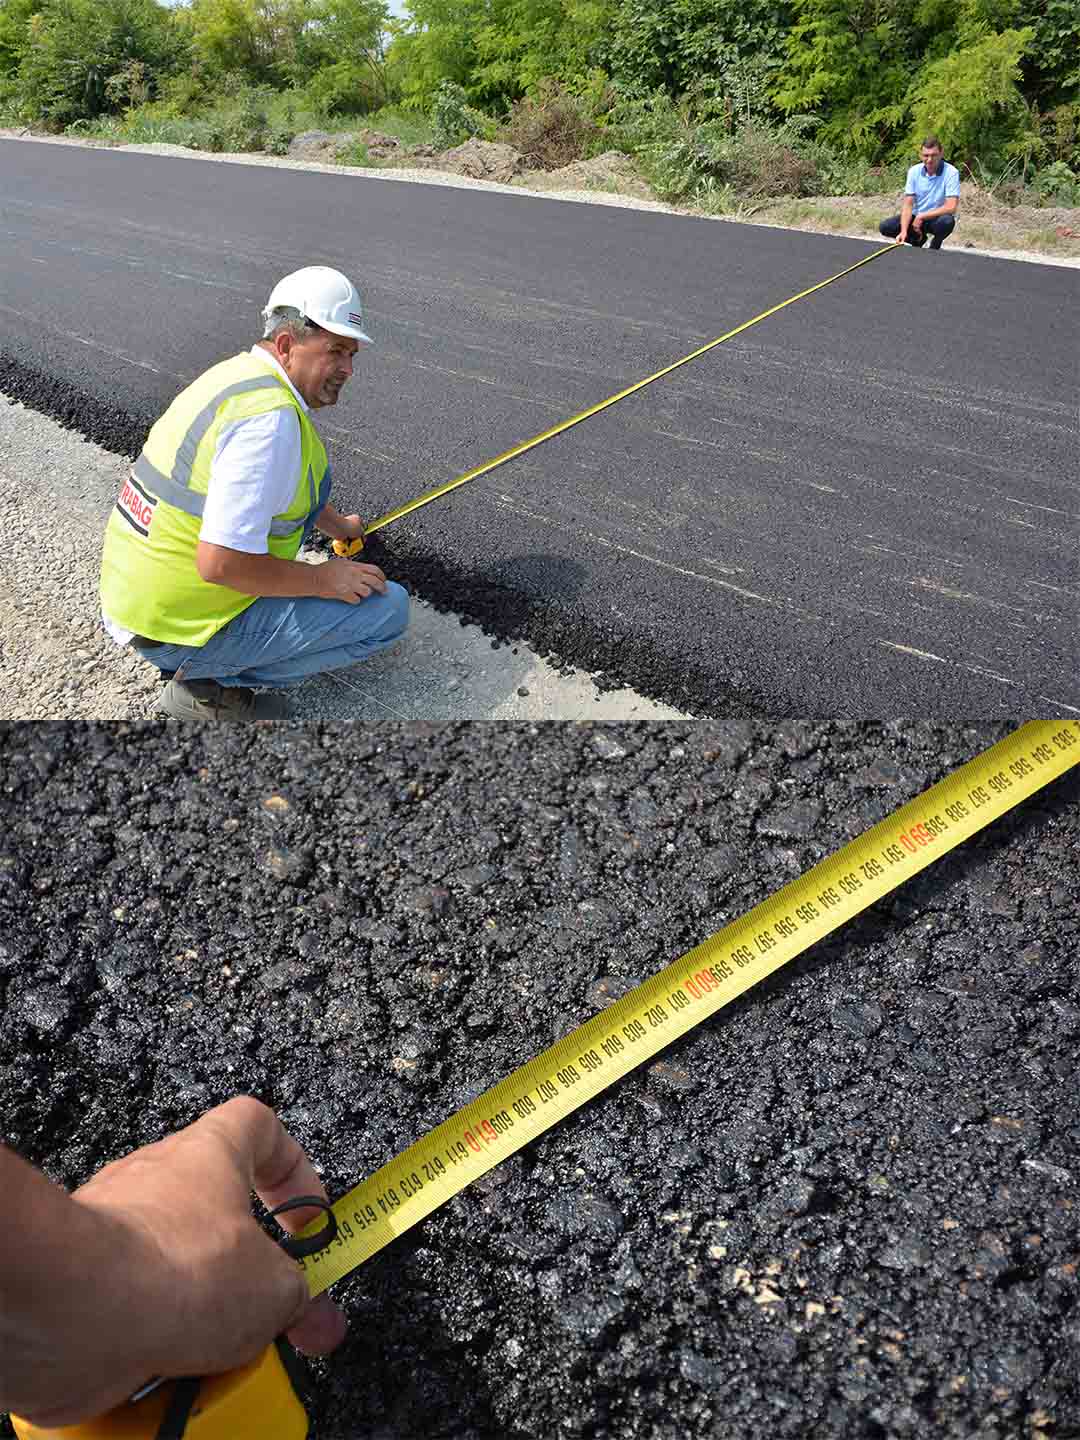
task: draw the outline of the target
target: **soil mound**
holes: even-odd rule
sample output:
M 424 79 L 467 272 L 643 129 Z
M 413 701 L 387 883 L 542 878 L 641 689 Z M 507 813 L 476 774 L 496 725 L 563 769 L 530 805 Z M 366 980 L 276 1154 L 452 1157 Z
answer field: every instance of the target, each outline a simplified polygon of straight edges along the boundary
M 641 178 L 631 158 L 620 151 L 608 151 L 589 159 L 575 161 L 559 169 L 543 174 L 543 185 L 548 188 L 569 188 L 587 190 L 611 190 L 644 198 L 653 198 L 651 189 Z M 531 176 L 539 184 L 541 175 Z
M 471 178 L 506 183 L 523 172 L 524 164 L 521 154 L 510 145 L 471 138 L 460 145 L 437 156 L 437 168 Z
M 290 158 L 327 163 L 334 162 L 339 151 L 343 150 L 356 139 L 355 134 L 350 132 L 333 134 L 319 130 L 312 130 L 296 135 L 289 144 L 287 153 Z

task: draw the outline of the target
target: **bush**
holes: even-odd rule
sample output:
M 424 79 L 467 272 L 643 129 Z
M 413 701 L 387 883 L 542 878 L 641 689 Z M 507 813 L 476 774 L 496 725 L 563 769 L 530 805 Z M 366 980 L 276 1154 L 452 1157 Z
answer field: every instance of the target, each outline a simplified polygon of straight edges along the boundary
M 383 99 L 383 93 L 377 78 L 369 66 L 353 60 L 343 60 L 319 70 L 308 83 L 305 92 L 316 112 L 327 117 L 348 116 L 366 116 L 379 107 Z
M 464 89 L 453 81 L 445 80 L 440 83 L 432 109 L 433 143 L 437 149 L 444 150 L 460 144 L 469 137 L 482 135 L 487 127 L 486 118 L 470 106 Z
M 269 87 L 244 87 L 237 96 L 235 106 L 226 121 L 226 149 L 242 152 L 257 152 L 265 149 L 269 128 L 269 104 L 272 93 Z
M 499 136 L 520 151 L 529 167 L 545 170 L 555 170 L 594 153 L 603 137 L 600 128 L 591 116 L 587 103 L 563 89 L 556 79 L 544 79 L 535 97 L 527 97 L 514 104 Z
M 1070 206 L 1080 206 L 1080 178 L 1062 161 L 1056 161 L 1038 172 L 1034 179 L 1034 187 L 1038 195 L 1040 204 Z
M 158 89 L 158 98 L 153 107 L 156 113 L 172 118 L 194 115 L 198 110 L 212 100 L 212 89 L 209 77 L 198 61 L 194 61 L 191 68 L 168 77 L 161 82 Z
M 0 78 L 0 125 L 16 125 L 22 123 L 26 117 L 24 109 L 21 103 L 17 82 L 13 80 Z
M 715 209 L 770 197 L 806 197 L 830 191 L 830 168 L 838 169 L 835 155 L 806 136 L 814 122 L 797 118 L 781 126 L 749 125 L 730 131 L 725 117 L 698 121 L 661 92 L 643 101 L 632 99 L 623 103 L 617 112 L 619 134 L 625 148 L 636 154 L 659 197 L 671 201 L 687 200 Z
M 1046 142 L 1048 154 L 1055 160 L 1063 161 L 1074 169 L 1080 169 L 1080 101 L 1059 105 L 1040 117 L 1041 132 Z
M 276 156 L 283 156 L 287 154 L 291 143 L 297 132 L 294 126 L 280 123 L 275 123 L 270 125 L 266 133 L 264 148 L 267 153 Z

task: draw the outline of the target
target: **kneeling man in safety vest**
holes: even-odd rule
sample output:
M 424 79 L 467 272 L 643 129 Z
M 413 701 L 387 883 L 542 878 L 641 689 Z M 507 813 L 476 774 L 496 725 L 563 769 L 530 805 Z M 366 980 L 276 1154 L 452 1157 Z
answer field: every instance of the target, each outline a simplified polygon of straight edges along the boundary
M 281 718 L 288 713 L 283 697 L 253 692 L 256 688 L 294 686 L 313 674 L 355 664 L 398 640 L 408 626 L 408 593 L 374 565 L 338 557 L 316 566 L 295 559 L 314 527 L 335 540 L 357 539 L 364 533 L 359 515 L 342 515 L 329 503 L 330 479 L 326 451 L 308 412 L 336 403 L 360 345 L 371 343 L 364 329 L 359 293 L 343 274 L 319 265 L 299 270 L 278 282 L 264 311 L 264 338 L 249 350 L 211 368 L 179 395 L 152 429 L 108 521 L 103 552 L 101 594 L 104 626 L 118 643 L 135 648 L 169 680 L 155 708 L 173 718 L 207 721 Z

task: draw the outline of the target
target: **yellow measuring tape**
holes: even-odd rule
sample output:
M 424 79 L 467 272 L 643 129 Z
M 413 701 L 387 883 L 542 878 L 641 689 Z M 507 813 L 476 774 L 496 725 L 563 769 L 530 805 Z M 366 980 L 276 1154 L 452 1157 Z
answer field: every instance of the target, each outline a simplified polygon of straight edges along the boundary
M 431 1131 L 333 1204 L 338 1236 L 323 1250 L 300 1262 L 314 1298 L 480 1177 L 677 1039 L 1027 798 L 1080 763 L 1080 721 L 1032 721 L 963 766 L 615 1002 Z M 272 1349 L 256 1365 L 213 1379 L 184 1433 L 194 1440 L 302 1440 L 308 1425 Z M 40 1430 L 13 1416 L 19 1440 L 153 1440 L 169 1399 L 160 1393 L 88 1424 L 58 1431 Z M 325 1222 L 318 1220 L 302 1233 L 316 1234 Z
M 836 282 L 883 255 L 904 248 L 893 244 L 881 248 L 856 263 L 775 305 L 651 375 L 614 394 L 589 408 L 519 444 L 457 477 L 391 510 L 365 526 L 365 535 L 370 534 L 417 510 L 475 479 L 490 472 L 601 412 L 721 345 L 782 310 Z M 363 549 L 363 538 L 357 540 L 333 542 L 334 552 L 340 556 L 354 556 Z

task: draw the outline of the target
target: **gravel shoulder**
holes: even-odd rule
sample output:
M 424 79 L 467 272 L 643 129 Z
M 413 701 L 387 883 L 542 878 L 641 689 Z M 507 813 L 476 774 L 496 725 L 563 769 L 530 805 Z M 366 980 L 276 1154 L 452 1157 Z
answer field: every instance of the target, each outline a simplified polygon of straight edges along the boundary
M 9 540 L 0 554 L 0 719 L 122 720 L 146 717 L 161 686 L 157 670 L 131 651 L 117 647 L 100 625 L 97 587 L 104 524 L 130 462 L 87 441 L 52 420 L 0 395 L 0 521 Z M 669 719 L 683 713 L 624 689 L 605 691 L 590 676 L 539 657 L 528 646 L 493 643 L 480 628 L 414 600 L 410 630 L 400 644 L 363 665 L 318 677 L 289 693 L 293 717 L 299 720 L 471 719 Z
M 858 240 L 879 239 L 873 228 L 856 222 L 869 204 L 882 207 L 882 213 L 888 213 L 888 197 L 847 197 L 817 202 L 770 202 L 744 216 L 707 216 L 702 212 L 635 195 L 599 189 L 548 188 L 535 171 L 526 180 L 505 184 L 428 168 L 401 167 L 383 164 L 363 167 L 307 161 L 254 153 L 206 153 L 171 144 L 121 145 L 67 136 L 59 137 L 32 135 L 20 129 L 0 129 L 0 138 L 18 139 L 31 143 L 77 145 L 213 162 L 318 171 L 322 173 L 463 188 L 476 188 L 539 198 L 663 212 L 724 223 L 765 225 L 769 227 L 829 234 Z M 954 249 L 962 243 L 967 253 L 1040 264 L 1080 268 L 1080 238 L 1066 243 L 1075 246 L 1077 254 L 1052 254 L 1024 248 L 1003 248 L 963 241 L 959 233 Z M 983 222 L 976 232 L 985 235 L 988 227 Z

